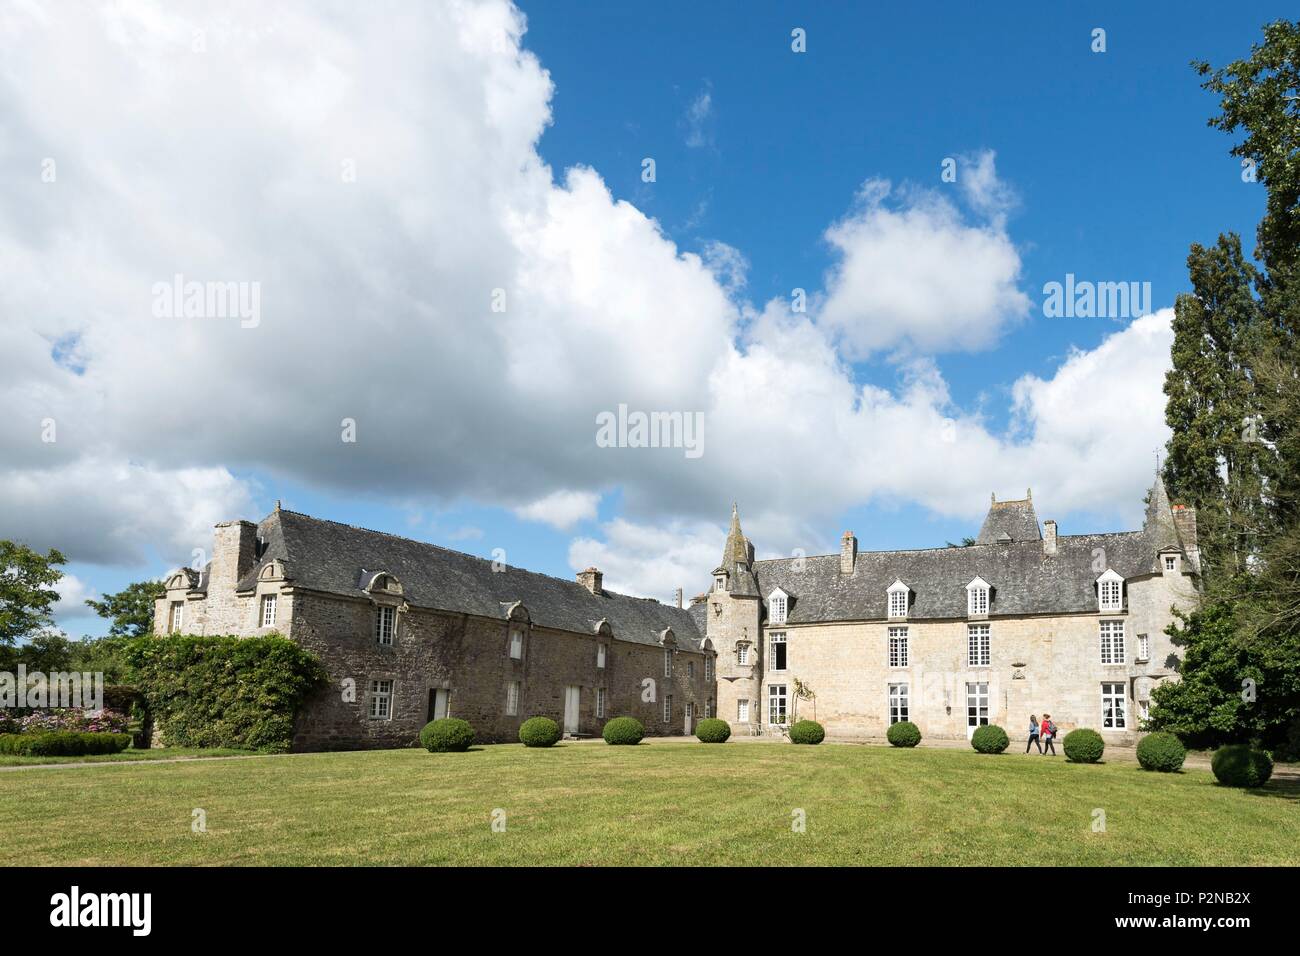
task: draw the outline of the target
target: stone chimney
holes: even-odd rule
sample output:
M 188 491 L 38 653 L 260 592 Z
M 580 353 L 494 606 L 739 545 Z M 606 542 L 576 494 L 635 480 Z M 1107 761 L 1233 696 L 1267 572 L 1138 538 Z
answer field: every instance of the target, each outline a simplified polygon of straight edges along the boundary
M 674 596 L 675 606 L 679 608 L 683 608 L 683 589 L 679 587 L 675 589 Z
M 252 570 L 256 562 L 257 525 L 251 521 L 241 520 L 216 524 L 214 535 L 214 548 L 211 561 L 209 581 L 209 597 L 233 597 L 236 583 Z
M 1171 509 L 1179 537 L 1185 550 L 1190 551 L 1198 551 L 1197 536 L 1197 525 L 1196 508 L 1180 504 L 1174 504 Z
M 858 541 L 852 531 L 845 531 L 842 537 L 840 570 L 842 574 L 852 574 L 854 569 Z
M 594 595 L 598 595 L 602 594 L 602 573 L 594 567 L 589 567 L 576 575 L 577 582 L 581 584 Z
M 1054 520 L 1048 519 L 1043 521 L 1043 554 L 1049 556 L 1057 554 L 1057 524 Z

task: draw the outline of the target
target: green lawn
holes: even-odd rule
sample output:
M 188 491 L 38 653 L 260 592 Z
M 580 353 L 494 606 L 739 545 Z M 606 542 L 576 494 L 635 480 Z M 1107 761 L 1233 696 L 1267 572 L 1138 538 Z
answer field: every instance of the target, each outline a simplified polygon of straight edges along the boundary
M 254 751 L 229 748 L 170 747 L 140 750 L 130 749 L 118 753 L 86 756 L 43 756 L 39 757 L 0 755 L 0 767 L 95 762 L 150 761 L 172 759 L 180 757 L 213 757 L 251 755 Z
M 1275 781 L 1258 793 L 1219 787 L 1208 770 L 1192 769 L 1176 775 L 1148 774 L 1130 763 L 1079 765 L 1010 753 L 991 757 L 964 751 L 829 745 L 733 744 L 649 743 L 631 748 L 585 743 L 532 751 L 517 745 L 489 746 L 461 754 L 430 754 L 421 750 L 263 757 L 236 760 L 24 770 L 0 773 L 0 825 L 10 857 L 48 864 L 803 864 L 1300 865 L 1300 797 L 1291 781 Z M 205 810 L 207 833 L 191 832 L 194 809 Z M 497 808 L 505 811 L 506 832 L 493 832 L 490 819 Z M 794 810 L 806 813 L 806 833 L 792 832 Z M 1094 808 L 1105 811 L 1105 832 L 1093 832 Z

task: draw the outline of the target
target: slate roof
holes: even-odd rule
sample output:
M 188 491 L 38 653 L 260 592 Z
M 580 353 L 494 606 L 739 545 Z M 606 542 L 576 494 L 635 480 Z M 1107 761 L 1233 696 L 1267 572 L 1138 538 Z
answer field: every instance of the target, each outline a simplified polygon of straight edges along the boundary
M 389 572 L 402 584 L 406 600 L 415 606 L 504 619 L 510 605 L 521 601 L 535 625 L 591 634 L 602 619 L 607 620 L 616 639 L 657 646 L 661 632 L 670 627 L 680 647 L 699 649 L 703 634 L 691 612 L 655 601 L 609 592 L 595 595 L 576 582 L 511 567 L 495 572 L 489 560 L 426 543 L 279 509 L 260 522 L 257 530 L 265 545 L 256 567 L 238 583 L 241 590 L 254 588 L 260 567 L 273 560 L 281 560 L 293 585 L 345 596 L 362 596 L 364 583 L 379 571 Z
M 756 561 L 753 568 L 763 600 L 777 587 L 788 593 L 787 622 L 792 624 L 855 620 L 882 620 L 887 618 L 887 590 L 897 579 L 909 586 L 909 619 L 964 619 L 967 615 L 967 585 L 978 576 L 992 585 L 990 616 L 1095 612 L 1097 608 L 1096 579 L 1109 567 L 1126 579 L 1156 572 L 1158 551 L 1171 547 L 1182 551 L 1163 484 L 1157 479 L 1142 531 L 1079 535 L 1058 535 L 1055 555 L 1045 554 L 1031 499 L 992 503 L 975 546 L 899 551 L 858 551 L 852 575 L 840 573 L 840 554 L 806 557 L 801 571 L 795 558 Z

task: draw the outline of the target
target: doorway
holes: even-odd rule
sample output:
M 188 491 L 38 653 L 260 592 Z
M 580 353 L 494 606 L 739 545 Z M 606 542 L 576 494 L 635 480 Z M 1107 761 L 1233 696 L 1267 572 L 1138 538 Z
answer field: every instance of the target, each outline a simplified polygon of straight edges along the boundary
M 968 717 L 967 722 L 967 736 L 968 740 L 972 737 L 978 726 L 988 725 L 989 686 L 987 682 L 966 683 Z
M 430 689 L 428 703 L 428 721 L 440 719 L 447 717 L 449 708 L 449 689 Z
M 580 709 L 580 687 L 575 685 L 565 686 L 564 715 L 564 733 L 569 734 L 575 734 L 579 732 Z

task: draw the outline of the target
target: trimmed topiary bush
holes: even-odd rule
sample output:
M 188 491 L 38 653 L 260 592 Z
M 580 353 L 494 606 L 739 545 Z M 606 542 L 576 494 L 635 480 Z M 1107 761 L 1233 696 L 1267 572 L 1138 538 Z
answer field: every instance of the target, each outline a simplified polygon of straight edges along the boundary
M 825 731 L 823 725 L 811 720 L 801 720 L 789 727 L 789 738 L 792 743 L 810 745 L 820 744 L 825 739 Z
M 716 718 L 707 718 L 700 721 L 696 728 L 696 735 L 699 740 L 705 743 L 725 743 L 731 735 L 731 728 L 726 721 Z
M 638 745 L 645 735 L 644 726 L 636 718 L 626 717 L 617 717 L 607 722 L 603 728 L 602 735 L 607 744 L 614 745 Z
M 1105 748 L 1104 740 L 1098 732 L 1087 728 L 1078 728 L 1065 735 L 1062 744 L 1062 749 L 1068 761 L 1082 763 L 1096 763 L 1101 759 Z
M 1236 744 L 1221 747 L 1214 752 L 1211 764 L 1213 773 L 1221 783 L 1231 786 L 1253 788 L 1263 785 L 1271 776 L 1273 769 L 1273 762 L 1269 754 L 1245 744 Z
M 887 740 L 892 746 L 909 748 L 917 746 L 923 737 L 917 726 L 908 720 L 890 725 L 887 731 Z
M 457 718 L 442 718 L 428 723 L 421 731 L 419 737 L 421 745 L 430 752 L 462 752 L 468 750 L 474 739 L 473 727 L 467 721 Z
M 549 717 L 537 716 L 524 721 L 519 730 L 519 739 L 526 747 L 550 747 L 560 740 L 562 733 L 558 723 Z
M 76 756 L 110 754 L 122 752 L 131 744 L 131 734 L 118 733 L 75 731 L 48 731 L 33 733 L 7 734 L 0 735 L 0 754 L 20 756 Z
M 1186 748 L 1176 736 L 1170 733 L 1160 732 L 1147 735 L 1138 744 L 1136 750 L 1137 758 L 1143 769 L 1160 772 L 1175 772 L 1181 769 L 1186 755 Z
M 971 745 L 977 752 L 989 754 L 1003 753 L 1009 745 L 1009 739 L 1005 731 L 999 726 L 990 724 L 977 727 L 971 738 Z

